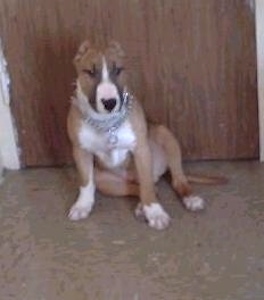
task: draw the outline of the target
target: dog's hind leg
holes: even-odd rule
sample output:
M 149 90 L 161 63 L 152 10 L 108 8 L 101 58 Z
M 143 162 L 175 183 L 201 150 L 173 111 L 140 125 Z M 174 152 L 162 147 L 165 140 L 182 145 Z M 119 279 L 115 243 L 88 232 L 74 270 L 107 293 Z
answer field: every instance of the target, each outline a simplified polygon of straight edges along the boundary
M 169 168 L 171 174 L 172 182 L 172 186 L 176 192 L 182 200 L 186 208 L 193 211 L 199 210 L 204 208 L 204 200 L 197 196 L 193 196 L 191 186 L 190 186 L 182 168 L 182 159 L 180 147 L 178 142 L 174 136 L 167 127 L 161 125 L 150 127 L 150 138 L 159 145 L 163 148 L 167 163 L 167 167 Z M 155 162 L 156 158 L 154 156 L 153 161 Z
M 114 174 L 107 171 L 101 171 L 97 170 L 95 174 L 95 180 L 97 188 L 102 193 L 113 196 L 135 196 L 140 197 L 140 189 L 139 185 L 133 181 L 127 180 L 120 176 Z M 158 203 L 155 203 L 151 206 L 146 208 L 140 202 L 135 211 L 136 217 L 145 218 L 149 221 L 151 227 L 158 229 L 162 229 L 166 227 L 168 222 L 169 222 L 169 218 L 162 208 Z M 156 220 L 157 216 L 160 216 L 160 212 L 162 217 L 165 215 L 166 218 L 164 223 L 164 219 L 158 220 L 160 219 Z M 154 221 L 158 221 L 157 225 Z
M 97 189 L 104 194 L 112 196 L 139 196 L 139 185 L 133 182 L 131 182 L 119 176 L 107 171 L 97 170 L 95 172 L 95 184 Z

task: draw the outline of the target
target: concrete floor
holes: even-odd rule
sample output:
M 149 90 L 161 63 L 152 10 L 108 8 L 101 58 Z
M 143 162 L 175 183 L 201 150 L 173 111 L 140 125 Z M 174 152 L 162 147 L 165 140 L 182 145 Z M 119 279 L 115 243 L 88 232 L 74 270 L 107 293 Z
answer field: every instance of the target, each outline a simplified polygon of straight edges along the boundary
M 194 173 L 214 173 L 227 174 L 230 180 L 229 184 L 222 186 L 195 185 L 196 192 L 207 200 L 207 210 L 198 214 L 187 212 L 182 206 L 164 179 L 159 185 L 159 194 L 165 207 L 172 217 L 172 223 L 168 230 L 159 232 L 149 228 L 134 218 L 133 211 L 136 204 L 136 199 L 108 198 L 97 195 L 98 200 L 90 219 L 75 223 L 68 220 L 66 214 L 76 195 L 75 171 L 69 168 L 61 169 L 37 169 L 8 173 L 0 189 L 0 300 L 7 300 L 140 300 L 259 300 L 264 300 L 264 166 L 256 162 L 236 162 L 230 163 L 218 162 L 216 163 L 192 163 L 185 166 Z

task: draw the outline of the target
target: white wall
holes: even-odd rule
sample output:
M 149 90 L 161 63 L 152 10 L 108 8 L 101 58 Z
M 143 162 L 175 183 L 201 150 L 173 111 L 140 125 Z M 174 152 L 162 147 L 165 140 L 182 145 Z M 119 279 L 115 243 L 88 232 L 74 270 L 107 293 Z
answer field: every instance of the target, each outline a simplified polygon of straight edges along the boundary
M 19 156 L 19 152 L 16 143 L 16 134 L 12 119 L 10 108 L 9 85 L 9 77 L 7 71 L 7 67 L 2 50 L 1 41 L 0 42 L 0 159 L 4 167 L 8 169 L 19 169 L 20 167 Z M 0 177 L 1 175 L 1 169 L 0 171 Z

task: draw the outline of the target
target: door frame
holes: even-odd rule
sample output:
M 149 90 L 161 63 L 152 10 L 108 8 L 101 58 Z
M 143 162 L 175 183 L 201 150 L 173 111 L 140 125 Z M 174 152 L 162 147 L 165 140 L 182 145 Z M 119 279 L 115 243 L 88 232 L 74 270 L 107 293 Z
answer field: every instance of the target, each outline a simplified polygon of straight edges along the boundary
M 9 79 L 6 61 L 3 54 L 0 39 L 0 158 L 2 161 L 5 168 L 10 169 L 19 169 L 21 165 L 19 159 L 19 149 L 17 145 L 17 136 L 11 113 L 10 106 Z M 260 161 L 264 162 L 264 0 L 255 0 L 255 9 L 256 31 L 257 57 L 257 73 L 258 89 L 259 135 L 259 145 Z M 254 5 L 252 1 L 248 1 L 254 10 Z
M 257 70 L 258 92 L 258 101 L 259 121 L 259 145 L 260 161 L 264 162 L 264 0 L 255 0 L 256 25 L 256 32 L 257 54 Z
M 7 63 L 3 53 L 0 39 L 0 159 L 2 164 L 4 168 L 16 170 L 20 168 L 19 153 L 19 149 L 17 145 L 17 136 L 10 108 L 10 92 L 9 94 L 10 79 L 7 70 Z

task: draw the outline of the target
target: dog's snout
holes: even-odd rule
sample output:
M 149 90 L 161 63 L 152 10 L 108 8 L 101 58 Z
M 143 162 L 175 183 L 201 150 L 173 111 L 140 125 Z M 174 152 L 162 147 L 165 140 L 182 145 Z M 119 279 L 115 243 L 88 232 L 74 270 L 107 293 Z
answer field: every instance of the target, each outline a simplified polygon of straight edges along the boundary
M 115 98 L 111 98 L 107 99 L 103 98 L 101 100 L 106 110 L 110 112 L 114 109 L 117 103 L 117 99 Z
M 106 81 L 108 82 L 102 82 L 97 86 L 96 93 L 96 99 L 98 111 L 102 113 L 109 113 L 113 112 L 117 110 L 120 104 L 120 98 L 117 86 L 113 83 L 110 81 Z

